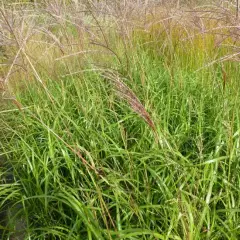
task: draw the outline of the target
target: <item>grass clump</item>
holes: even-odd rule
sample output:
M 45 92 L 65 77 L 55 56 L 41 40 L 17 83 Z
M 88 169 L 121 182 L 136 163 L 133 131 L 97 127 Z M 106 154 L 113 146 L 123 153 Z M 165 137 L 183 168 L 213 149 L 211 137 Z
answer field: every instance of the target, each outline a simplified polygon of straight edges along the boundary
M 80 26 L 75 10 L 79 3 L 70 1 L 63 6 L 46 3 L 39 8 L 30 8 L 36 15 L 26 15 L 32 22 L 33 32 L 26 37 L 23 30 L 19 36 L 19 29 L 13 26 L 6 30 L 18 37 L 25 36 L 25 44 L 7 46 L 7 40 L 3 48 L 13 50 L 6 58 L 9 62 L 2 71 L 3 79 L 3 104 L 0 116 L 1 140 L 1 175 L 0 208 L 4 221 L 0 222 L 2 239 L 239 239 L 239 140 L 239 92 L 237 58 L 234 48 L 225 48 L 227 43 L 233 43 L 237 48 L 236 33 L 226 32 L 227 38 L 222 39 L 220 51 L 215 49 L 215 41 L 219 35 L 213 22 L 194 13 L 210 34 L 203 33 L 186 25 L 186 19 L 191 20 L 188 9 L 182 9 L 183 20 L 177 18 L 165 25 L 167 13 L 165 6 L 145 5 L 145 16 L 140 6 L 117 2 L 105 6 L 103 2 L 83 4 L 86 12 Z M 8 11 L 4 9 L 1 16 L 8 22 Z M 223 22 L 213 20 L 219 29 L 223 30 Z M 20 10 L 13 4 L 13 14 Z M 41 55 L 33 57 L 33 49 Z M 30 31 L 24 20 L 22 26 Z M 212 11 L 210 16 L 216 17 Z

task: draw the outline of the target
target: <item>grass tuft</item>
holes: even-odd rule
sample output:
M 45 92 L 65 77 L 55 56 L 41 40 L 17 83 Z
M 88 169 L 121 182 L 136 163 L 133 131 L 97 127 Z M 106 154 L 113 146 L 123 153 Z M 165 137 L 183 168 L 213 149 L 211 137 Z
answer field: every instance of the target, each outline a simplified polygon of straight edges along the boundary
M 239 30 L 234 8 L 226 3 L 220 6 L 215 4 L 187 4 L 180 1 L 162 4 L 151 1 L 112 1 L 63 1 L 21 1 L 3 2 L 0 8 L 1 46 L 0 90 L 2 94 L 0 111 L 0 239 L 50 239 L 76 240 L 81 239 L 141 239 L 145 240 L 166 239 L 239 239 L 240 210 L 239 173 L 240 114 L 239 109 Z

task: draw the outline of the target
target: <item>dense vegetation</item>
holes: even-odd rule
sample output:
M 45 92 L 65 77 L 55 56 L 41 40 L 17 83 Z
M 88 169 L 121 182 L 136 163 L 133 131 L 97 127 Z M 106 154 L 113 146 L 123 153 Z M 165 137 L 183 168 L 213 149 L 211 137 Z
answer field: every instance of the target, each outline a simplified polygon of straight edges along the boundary
M 240 134 L 239 33 L 239 22 L 236 17 L 235 6 L 229 1 L 218 5 L 200 2 L 195 6 L 180 1 L 176 4 L 147 1 L 50 1 L 25 1 L 3 1 L 0 10 L 1 67 L 0 71 L 2 99 L 0 105 L 0 219 L 1 239 L 61 239 L 65 240 L 94 239 L 153 239 L 240 239 L 240 164 L 239 160 Z

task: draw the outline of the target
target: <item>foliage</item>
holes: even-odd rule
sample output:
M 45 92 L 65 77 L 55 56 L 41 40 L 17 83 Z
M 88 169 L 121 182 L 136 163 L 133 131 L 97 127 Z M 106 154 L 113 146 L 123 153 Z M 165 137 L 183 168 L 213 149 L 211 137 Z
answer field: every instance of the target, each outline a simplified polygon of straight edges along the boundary
M 37 8 L 31 5 L 2 5 L 1 11 L 2 47 L 4 54 L 1 58 L 3 68 L 1 69 L 3 98 L 1 104 L 0 120 L 1 140 L 0 170 L 1 178 L 0 190 L 1 228 L 1 239 L 125 239 L 239 239 L 240 210 L 239 189 L 240 180 L 239 173 L 240 114 L 239 109 L 239 33 L 236 20 L 231 9 L 214 6 L 206 6 L 192 9 L 183 7 L 169 11 L 169 5 L 142 4 L 132 1 L 108 3 L 74 1 L 64 5 L 64 1 L 49 1 Z

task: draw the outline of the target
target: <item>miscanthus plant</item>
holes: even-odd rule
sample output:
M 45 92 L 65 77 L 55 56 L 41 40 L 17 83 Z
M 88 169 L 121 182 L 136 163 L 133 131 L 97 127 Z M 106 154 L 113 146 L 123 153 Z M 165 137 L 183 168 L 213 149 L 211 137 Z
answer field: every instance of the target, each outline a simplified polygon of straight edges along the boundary
M 3 76 L 2 92 L 3 96 L 0 114 L 1 145 L 0 165 L 1 169 L 0 214 L 1 239 L 98 239 L 239 239 L 240 216 L 239 173 L 239 158 L 240 128 L 239 101 L 238 31 L 228 9 L 218 8 L 218 12 L 208 8 L 167 11 L 169 6 L 157 6 L 150 3 L 137 6 L 128 2 L 105 5 L 101 3 L 61 2 L 57 1 L 19 9 L 16 4 L 11 6 L 12 16 L 8 7 L 1 10 L 4 37 Z M 11 17 L 17 17 L 16 13 L 23 14 L 28 21 L 21 18 L 22 30 L 16 21 L 10 21 Z M 81 3 L 87 15 L 76 15 Z M 222 16 L 228 17 L 227 24 Z M 33 51 L 38 54 L 34 58 Z M 8 36 L 12 44 L 7 41 Z

